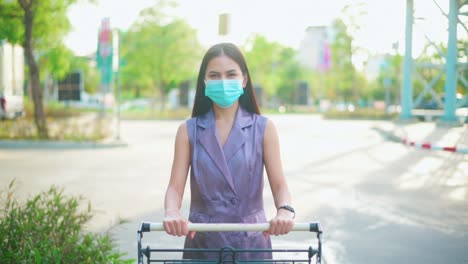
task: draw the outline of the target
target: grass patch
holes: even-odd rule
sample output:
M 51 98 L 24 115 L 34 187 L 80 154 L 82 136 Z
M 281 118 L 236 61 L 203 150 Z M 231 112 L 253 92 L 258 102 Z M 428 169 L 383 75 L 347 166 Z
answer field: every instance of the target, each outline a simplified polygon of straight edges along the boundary
M 184 120 L 190 118 L 192 110 L 191 108 L 178 108 L 180 109 L 162 111 L 158 110 L 144 109 L 133 109 L 129 110 L 121 111 L 120 115 L 122 119 L 129 120 Z M 261 108 L 260 110 L 262 114 L 284 114 L 282 113 L 291 114 L 316 114 L 315 108 L 308 106 L 289 105 L 284 107 L 284 109 L 276 108 Z
M 331 110 L 322 114 L 325 119 L 335 119 L 368 120 L 394 120 L 399 115 L 395 113 L 388 113 L 384 110 L 380 110 L 367 108 L 361 108 L 354 111 L 345 111 Z
M 190 118 L 192 109 L 186 108 L 180 108 L 175 110 L 165 110 L 165 111 L 146 109 L 135 109 L 123 111 L 119 114 L 121 118 L 127 120 L 184 120 Z
M 317 114 L 316 107 L 312 106 L 302 105 L 283 105 L 285 106 L 280 106 L 277 108 L 270 108 L 262 107 L 261 109 L 261 113 L 264 114 Z

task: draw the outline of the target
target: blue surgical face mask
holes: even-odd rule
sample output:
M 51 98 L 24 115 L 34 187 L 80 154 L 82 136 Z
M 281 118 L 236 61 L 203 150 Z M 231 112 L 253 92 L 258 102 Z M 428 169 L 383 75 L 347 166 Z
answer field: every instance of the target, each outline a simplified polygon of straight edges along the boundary
M 233 105 L 244 92 L 242 85 L 243 79 L 238 79 L 232 80 L 224 79 L 222 80 L 205 80 L 205 95 L 209 97 L 215 103 L 222 108 L 228 108 Z

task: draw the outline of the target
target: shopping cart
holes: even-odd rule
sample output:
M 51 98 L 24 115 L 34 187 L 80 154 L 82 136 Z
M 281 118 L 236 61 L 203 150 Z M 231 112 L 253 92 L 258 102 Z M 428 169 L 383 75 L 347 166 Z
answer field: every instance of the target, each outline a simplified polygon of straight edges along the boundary
M 229 247 L 225 247 L 217 249 L 156 249 L 149 246 L 143 247 L 142 241 L 143 233 L 154 231 L 164 231 L 163 223 L 156 223 L 142 222 L 138 229 L 138 264 L 149 263 L 162 263 L 166 264 L 187 263 L 193 264 L 206 263 L 220 264 L 229 263 L 272 263 L 276 264 L 283 263 L 311 263 L 314 256 L 317 264 L 321 264 L 322 254 L 322 244 L 321 240 L 322 232 L 321 227 L 319 223 L 295 223 L 292 231 L 306 231 L 316 234 L 317 244 L 316 250 L 310 246 L 305 249 L 240 249 Z M 201 224 L 191 223 L 188 225 L 189 231 L 204 232 L 245 232 L 266 231 L 269 227 L 269 223 L 251 224 Z M 198 252 L 196 251 L 213 252 L 217 253 L 218 258 L 214 260 L 188 259 L 178 259 L 154 258 L 158 253 L 177 252 Z M 290 258 L 259 260 L 240 260 L 236 258 L 239 254 L 248 252 L 266 252 L 279 253 L 277 252 L 300 254 L 301 258 Z

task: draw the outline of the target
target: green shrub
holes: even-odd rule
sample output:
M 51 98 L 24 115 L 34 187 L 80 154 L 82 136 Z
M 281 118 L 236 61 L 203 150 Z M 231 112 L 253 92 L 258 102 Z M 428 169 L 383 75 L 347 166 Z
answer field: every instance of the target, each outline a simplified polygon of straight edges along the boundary
M 63 190 L 53 186 L 47 191 L 41 193 L 21 204 L 14 196 L 12 180 L 7 191 L 1 194 L 0 205 L 0 263 L 103 263 L 132 263 L 132 260 L 123 260 L 123 254 L 117 251 L 109 234 L 97 234 L 85 232 L 84 226 L 92 217 L 91 207 L 90 203 L 83 209 L 83 197 L 68 197 L 63 194 Z

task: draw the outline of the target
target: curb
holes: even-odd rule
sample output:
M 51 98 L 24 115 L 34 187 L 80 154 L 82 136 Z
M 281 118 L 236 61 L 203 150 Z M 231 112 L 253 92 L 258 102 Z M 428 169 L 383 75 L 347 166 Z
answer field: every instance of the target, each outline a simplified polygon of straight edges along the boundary
M 374 127 L 373 129 L 384 135 L 387 140 L 402 144 L 409 147 L 413 147 L 418 149 L 429 150 L 445 151 L 449 152 L 458 153 L 468 154 L 468 148 L 464 147 L 454 146 L 445 146 L 435 145 L 429 142 L 425 142 L 421 143 L 410 140 L 406 137 L 398 136 L 393 129 L 393 131 L 389 131 L 378 127 Z
M 0 140 L 0 149 L 85 149 L 108 148 L 127 147 L 128 144 L 124 142 L 116 140 L 107 142 L 79 141 L 53 141 L 15 140 Z
M 429 142 L 420 143 L 408 140 L 407 138 L 403 138 L 402 140 L 401 138 L 401 143 L 406 146 L 414 147 L 420 149 L 433 150 L 444 151 L 468 154 L 468 148 L 459 148 L 456 146 L 442 146 L 434 145 Z

